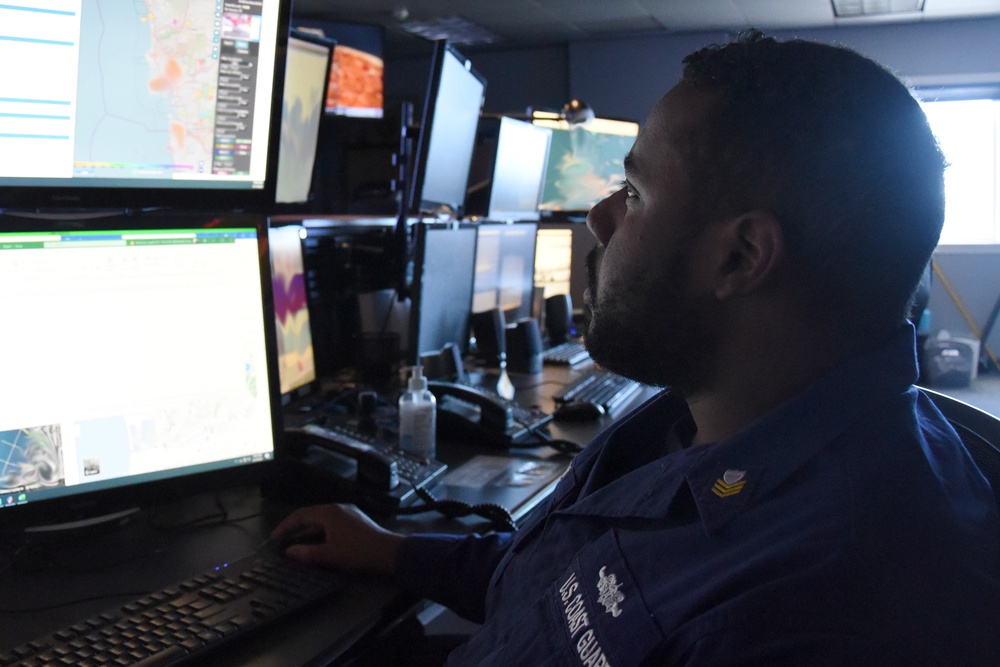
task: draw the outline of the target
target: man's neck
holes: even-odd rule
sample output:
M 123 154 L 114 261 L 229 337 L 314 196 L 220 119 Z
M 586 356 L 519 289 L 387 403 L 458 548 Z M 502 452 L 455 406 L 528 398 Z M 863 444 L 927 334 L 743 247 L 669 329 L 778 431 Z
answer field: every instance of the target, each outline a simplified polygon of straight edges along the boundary
M 835 342 L 825 345 L 818 343 L 816 337 L 810 340 L 803 336 L 778 336 L 761 345 L 747 343 L 734 347 L 731 354 L 720 356 L 714 370 L 699 389 L 684 394 L 697 427 L 692 446 L 714 443 L 733 435 L 764 415 L 798 395 L 819 379 L 858 353 L 854 350 L 837 349 Z

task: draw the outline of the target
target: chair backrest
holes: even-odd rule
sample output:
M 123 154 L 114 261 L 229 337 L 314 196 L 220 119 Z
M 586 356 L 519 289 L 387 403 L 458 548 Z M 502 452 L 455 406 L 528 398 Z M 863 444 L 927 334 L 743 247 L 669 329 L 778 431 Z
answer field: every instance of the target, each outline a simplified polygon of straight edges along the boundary
M 924 388 L 919 389 L 928 396 L 955 429 L 972 457 L 993 488 L 994 494 L 1000 508 L 1000 418 L 952 397 Z

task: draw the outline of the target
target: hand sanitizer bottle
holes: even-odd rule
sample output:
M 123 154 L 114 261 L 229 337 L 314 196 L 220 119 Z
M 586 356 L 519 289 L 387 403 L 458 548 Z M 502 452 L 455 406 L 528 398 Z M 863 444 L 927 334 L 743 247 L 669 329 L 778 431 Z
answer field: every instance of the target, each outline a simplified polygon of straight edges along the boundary
M 428 389 L 427 379 L 422 375 L 422 367 L 418 365 L 412 368 L 407 390 L 401 396 L 398 402 L 400 449 L 426 461 L 433 459 L 436 453 L 436 399 Z

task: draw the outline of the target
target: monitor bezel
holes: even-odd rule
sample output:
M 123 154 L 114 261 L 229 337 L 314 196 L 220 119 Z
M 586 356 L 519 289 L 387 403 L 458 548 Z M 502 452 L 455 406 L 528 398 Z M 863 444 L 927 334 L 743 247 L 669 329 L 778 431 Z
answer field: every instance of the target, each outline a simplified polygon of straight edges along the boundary
M 462 219 L 465 207 L 465 193 L 468 186 L 469 171 L 465 172 L 463 185 L 460 189 L 462 196 L 461 201 L 455 202 L 436 201 L 425 197 L 424 192 L 430 148 L 433 139 L 432 128 L 441 94 L 442 74 L 446 58 L 454 58 L 476 79 L 482 84 L 483 91 L 479 102 L 477 116 L 481 115 L 485 99 L 487 80 L 472 66 L 471 61 L 446 40 L 435 40 L 431 60 L 431 69 L 420 122 L 416 149 L 412 163 L 410 190 L 408 194 L 409 208 L 412 215 L 418 216 L 425 211 L 436 211 L 444 207 L 451 209 L 453 219 Z M 473 132 L 468 145 L 468 161 L 471 169 L 472 158 L 476 141 L 476 132 Z
M 0 184 L 0 213 L 59 214 L 68 211 L 95 211 L 122 212 L 128 214 L 166 208 L 224 211 L 267 212 L 273 207 L 276 187 L 278 146 L 282 95 L 272 94 L 268 135 L 267 162 L 263 187 L 258 188 L 248 187 L 241 183 L 236 188 L 230 184 L 216 185 L 157 187 L 138 180 L 135 186 L 88 186 L 79 179 L 66 179 L 66 184 L 40 185 Z M 272 91 L 283 91 L 283 85 L 291 5 L 290 0 L 278 0 L 278 15 L 275 30 L 275 63 L 272 81 Z
M 45 232 L 198 229 L 210 230 L 222 227 L 253 227 L 256 231 L 262 305 L 262 324 L 267 359 L 268 393 L 271 416 L 272 455 L 270 459 L 206 471 L 172 470 L 155 479 L 146 479 L 111 487 L 87 490 L 0 508 L 0 528 L 36 530 L 87 529 L 137 509 L 145 510 L 198 493 L 245 485 L 257 485 L 270 477 L 284 455 L 281 443 L 283 428 L 277 377 L 277 351 L 266 217 L 262 214 L 234 213 L 222 216 L 192 212 L 157 212 L 144 215 L 131 214 L 84 220 L 65 218 L 30 219 L 0 215 L 0 224 L 4 232 Z

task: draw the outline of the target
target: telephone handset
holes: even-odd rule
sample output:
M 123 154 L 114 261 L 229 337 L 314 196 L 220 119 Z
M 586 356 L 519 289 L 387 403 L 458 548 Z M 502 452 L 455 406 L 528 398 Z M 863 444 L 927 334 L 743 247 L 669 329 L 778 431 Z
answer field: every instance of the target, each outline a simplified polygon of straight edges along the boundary
M 504 432 L 514 427 L 512 408 L 499 397 L 480 389 L 465 385 L 440 381 L 429 381 L 428 388 L 438 400 L 439 412 L 443 403 L 448 404 L 448 409 L 465 416 L 467 421 L 475 422 L 483 429 Z
M 546 420 L 545 415 L 520 407 L 482 389 L 448 382 L 430 381 L 427 387 L 437 398 L 437 430 L 439 438 L 459 441 L 467 440 L 473 443 L 503 448 L 519 446 L 519 441 L 530 432 L 529 424 L 539 425 Z
M 305 459 L 310 453 L 308 448 L 313 447 L 339 454 L 352 460 L 356 466 L 356 482 L 374 491 L 390 492 L 400 484 L 398 462 L 369 444 L 340 432 L 335 431 L 313 424 L 309 424 L 299 428 L 285 429 L 285 437 L 290 451 Z

